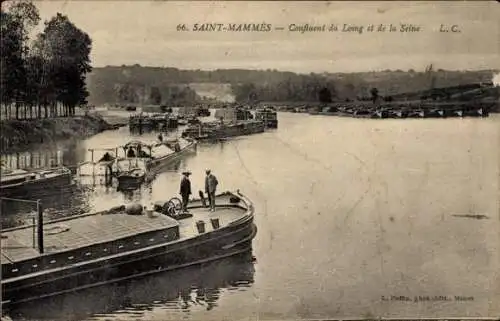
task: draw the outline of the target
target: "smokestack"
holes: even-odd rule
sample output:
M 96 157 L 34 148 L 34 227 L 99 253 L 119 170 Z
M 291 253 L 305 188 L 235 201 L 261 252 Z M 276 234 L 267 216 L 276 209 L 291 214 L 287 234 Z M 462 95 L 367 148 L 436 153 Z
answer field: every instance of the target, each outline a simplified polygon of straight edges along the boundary
M 492 81 L 494 86 L 500 86 L 500 73 L 497 73 L 493 75 L 493 77 Z

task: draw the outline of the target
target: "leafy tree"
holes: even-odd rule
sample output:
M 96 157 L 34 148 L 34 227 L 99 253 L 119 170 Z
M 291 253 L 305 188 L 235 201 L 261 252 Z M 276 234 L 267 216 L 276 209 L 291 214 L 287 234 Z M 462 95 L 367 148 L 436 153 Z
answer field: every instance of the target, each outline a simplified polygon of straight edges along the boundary
M 161 104 L 162 98 L 162 97 L 161 93 L 158 87 L 151 87 L 150 98 L 150 102 L 157 105 Z
M 372 94 L 372 100 L 374 104 L 376 102 L 378 97 L 379 97 L 379 92 L 377 88 L 373 88 L 370 90 L 371 96 Z
M 8 12 L 1 11 L 1 15 L 0 19 L 1 23 L 1 41 L 0 45 L 2 53 L 1 54 L 1 77 L 0 84 L 2 89 L 1 102 L 8 112 L 9 115 L 11 112 L 10 108 L 11 104 L 17 101 L 20 95 L 20 89 L 22 88 L 23 84 L 24 67 L 22 54 L 23 48 L 22 36 L 19 32 L 21 28 L 20 26 L 21 22 Z
M 329 89 L 325 87 L 320 90 L 318 94 L 319 101 L 322 103 L 328 103 L 332 102 L 332 95 Z
M 44 32 L 39 36 L 39 45 L 41 53 L 48 66 L 50 82 L 50 87 L 58 102 L 62 103 L 65 111 L 65 115 L 74 115 L 75 107 L 80 104 L 84 104 L 88 95 L 86 88 L 85 78 L 86 74 L 92 70 L 90 63 L 91 39 L 87 34 L 79 29 L 64 15 L 59 13 L 45 24 Z
M 29 1 L 16 1 L 11 3 L 8 9 L 8 13 L 2 12 L 2 24 L 6 18 L 6 36 L 18 43 L 12 47 L 3 47 L 4 44 L 2 40 L 2 48 L 6 48 L 7 53 L 7 57 L 14 54 L 16 58 L 4 63 L 7 70 L 1 69 L 8 72 L 10 66 L 15 69 L 14 73 L 10 75 L 11 80 L 10 84 L 16 88 L 12 93 L 12 99 L 14 100 L 16 108 L 16 118 L 19 118 L 19 108 L 22 104 L 24 108 L 24 115 L 26 119 L 27 87 L 27 69 L 25 58 L 29 51 L 28 40 L 29 42 L 29 34 L 40 20 L 38 9 Z M 3 36 L 4 29 L 2 25 L 2 35 Z M 14 36 L 15 40 L 10 37 Z M 11 41 L 10 45 L 14 45 Z M 4 57 L 2 53 L 2 58 Z

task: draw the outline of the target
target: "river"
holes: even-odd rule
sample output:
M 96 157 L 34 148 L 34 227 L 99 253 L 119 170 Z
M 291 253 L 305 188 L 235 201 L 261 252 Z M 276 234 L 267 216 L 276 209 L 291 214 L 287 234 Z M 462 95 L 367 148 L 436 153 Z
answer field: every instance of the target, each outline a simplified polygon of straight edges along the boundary
M 203 320 L 334 318 L 500 316 L 499 253 L 500 114 L 484 119 L 441 119 L 369 120 L 279 113 L 279 130 L 213 144 L 201 144 L 194 155 L 184 159 L 156 178 L 151 185 L 129 194 L 92 184 L 74 188 L 48 206 L 51 217 L 104 209 L 125 203 L 163 200 L 177 195 L 181 172 L 185 169 L 192 171 L 191 181 L 195 191 L 202 189 L 205 169 L 210 167 L 219 180 L 221 190 L 239 189 L 255 202 L 258 231 L 253 248 L 254 259 L 230 259 L 201 268 L 165 273 L 116 285 L 107 286 L 36 302 L 11 312 L 12 319 L 31 318 L 108 320 Z M 127 127 L 99 134 L 83 141 L 69 142 L 58 147 L 66 164 L 89 159 L 88 147 L 110 147 L 131 140 Z M 484 215 L 484 219 L 474 219 L 463 215 Z M 145 134 L 143 139 L 154 139 L 157 134 Z M 414 296 L 421 296 L 424 301 L 414 302 Z M 21 221 L 29 218 L 18 214 L 17 219 Z M 406 296 L 413 301 L 401 300 L 400 296 Z M 447 296 L 446 301 L 433 296 Z

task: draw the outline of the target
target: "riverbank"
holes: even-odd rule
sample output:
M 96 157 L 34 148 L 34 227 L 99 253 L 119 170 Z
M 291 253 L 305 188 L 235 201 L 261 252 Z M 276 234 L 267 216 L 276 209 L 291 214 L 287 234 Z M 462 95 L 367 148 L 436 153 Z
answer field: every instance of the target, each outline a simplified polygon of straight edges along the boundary
M 87 115 L 72 117 L 65 117 L 30 120 L 5 120 L 1 122 L 0 153 L 8 153 L 23 150 L 33 145 L 38 144 L 54 142 L 63 139 L 67 139 L 73 137 L 79 137 L 83 138 L 92 136 L 103 131 L 116 128 L 100 116 L 95 114 Z

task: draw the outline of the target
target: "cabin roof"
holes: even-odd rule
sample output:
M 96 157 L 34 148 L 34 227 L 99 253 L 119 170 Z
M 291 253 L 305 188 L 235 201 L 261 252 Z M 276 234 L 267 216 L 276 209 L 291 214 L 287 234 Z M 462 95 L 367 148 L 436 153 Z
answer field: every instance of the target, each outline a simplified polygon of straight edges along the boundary
M 52 223 L 44 224 L 44 245 L 46 253 L 54 253 L 66 251 L 78 248 L 125 238 L 139 234 L 159 230 L 163 230 L 180 226 L 177 221 L 165 215 L 160 215 L 152 217 L 145 215 L 129 215 L 125 213 L 119 213 L 117 214 L 100 214 L 81 216 L 71 219 Z M 33 246 L 33 227 L 23 227 L 23 228 L 2 232 L 1 246 L 2 258 L 2 262 L 16 262 L 37 257 L 39 253 Z
M 122 146 L 125 147 L 136 147 L 140 145 L 143 146 L 147 147 L 152 146 L 158 145 L 158 142 L 146 142 L 135 140 L 129 142 Z

